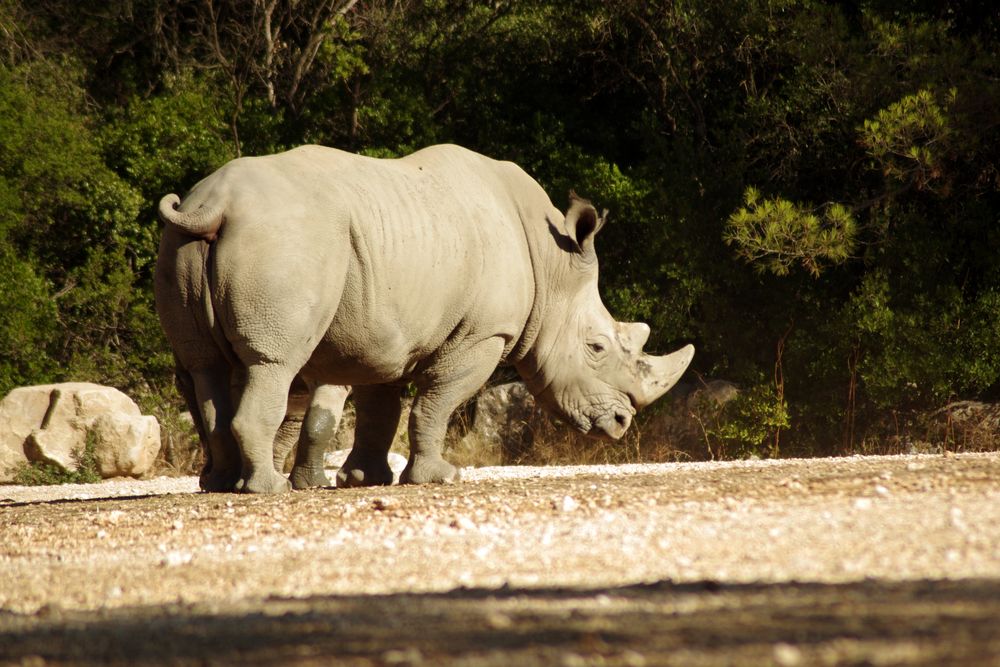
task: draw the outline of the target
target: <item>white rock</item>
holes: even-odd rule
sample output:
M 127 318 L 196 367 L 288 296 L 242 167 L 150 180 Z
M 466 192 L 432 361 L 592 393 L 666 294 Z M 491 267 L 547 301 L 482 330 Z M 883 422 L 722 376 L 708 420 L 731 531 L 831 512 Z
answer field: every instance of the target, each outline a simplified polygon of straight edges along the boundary
M 168 567 L 175 567 L 187 564 L 191 562 L 193 558 L 192 554 L 188 552 L 172 551 L 167 553 L 165 557 L 160 562 L 161 566 Z
M 853 504 L 854 508 L 858 510 L 870 510 L 873 506 L 873 502 L 871 498 L 865 497 L 856 498 Z
M 342 467 L 351 450 L 349 449 L 339 449 L 337 450 L 324 452 L 324 468 L 338 470 Z
M 564 512 L 570 512 L 574 511 L 579 508 L 579 503 L 572 497 L 566 494 L 563 498 L 560 504 L 560 509 Z
M 142 415 L 137 405 L 125 394 L 113 388 L 90 383 L 64 383 L 16 388 L 0 401 L 0 481 L 10 481 L 14 467 L 25 461 L 48 461 L 68 470 L 76 469 L 79 456 L 83 451 L 89 437 L 93 440 L 99 473 L 104 477 L 127 476 L 141 476 L 151 469 L 160 448 L 160 432 L 158 423 L 154 417 Z
M 776 664 L 785 667 L 794 667 L 803 663 L 804 658 L 801 650 L 796 646 L 784 643 L 777 643 L 773 649 L 773 657 Z
M 324 453 L 324 468 L 329 471 L 335 471 L 340 469 L 344 463 L 351 450 L 349 449 L 340 449 Z M 398 483 L 399 477 L 407 463 L 407 458 L 395 452 L 390 452 L 387 457 L 389 466 L 393 473 L 394 479 L 394 483 Z

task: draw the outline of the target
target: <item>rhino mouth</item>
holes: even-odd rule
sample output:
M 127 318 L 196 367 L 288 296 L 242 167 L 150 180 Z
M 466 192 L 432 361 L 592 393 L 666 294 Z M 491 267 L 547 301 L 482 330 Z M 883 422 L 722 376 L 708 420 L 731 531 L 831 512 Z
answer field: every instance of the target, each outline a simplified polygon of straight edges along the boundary
M 620 439 L 628 429 L 636 412 L 635 408 L 630 404 L 614 402 L 592 407 L 588 410 L 578 411 L 569 419 L 576 429 L 583 434 L 596 439 L 616 441 Z
M 615 409 L 593 421 L 593 427 L 587 435 L 601 439 L 616 441 L 620 439 L 628 429 L 631 423 L 633 414 L 631 411 L 622 409 Z
M 567 415 L 566 418 L 573 428 L 585 435 L 589 435 L 593 428 L 593 421 L 582 414 L 577 414 L 571 416 Z
M 580 433 L 589 437 L 604 440 L 619 440 L 629 427 L 636 412 L 632 397 L 624 394 L 618 399 L 606 396 L 589 401 L 585 398 L 568 399 L 564 396 L 558 398 L 555 391 L 550 386 L 535 397 L 552 413 Z

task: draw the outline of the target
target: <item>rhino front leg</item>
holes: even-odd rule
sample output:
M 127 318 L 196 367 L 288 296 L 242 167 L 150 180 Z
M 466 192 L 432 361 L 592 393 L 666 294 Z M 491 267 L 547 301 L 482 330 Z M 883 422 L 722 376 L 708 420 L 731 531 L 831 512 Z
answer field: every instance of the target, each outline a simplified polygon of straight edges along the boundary
M 232 421 L 232 430 L 242 455 L 242 478 L 237 490 L 250 493 L 271 493 L 290 490 L 290 482 L 275 470 L 273 462 L 273 445 L 276 434 L 285 416 L 289 388 L 295 373 L 275 364 L 258 364 L 247 368 L 246 383 L 239 402 L 239 406 Z
M 459 480 L 458 469 L 441 456 L 449 419 L 452 413 L 487 381 L 499 362 L 504 348 L 504 339 L 494 338 L 481 342 L 471 349 L 456 350 L 438 362 L 430 372 L 432 381 L 415 397 L 409 423 L 410 456 L 406 467 L 400 477 L 400 483 L 449 483 Z
M 333 441 L 343 414 L 344 404 L 352 388 L 338 385 L 320 385 L 314 389 L 309 406 L 300 431 L 295 463 L 290 476 L 293 488 L 300 489 L 315 487 L 326 487 L 332 485 L 324 471 L 324 455 L 329 445 Z
M 344 464 L 337 474 L 337 487 L 350 487 L 389 485 L 393 482 L 393 473 L 387 461 L 387 456 L 397 430 L 401 412 L 401 390 L 398 386 L 386 385 L 356 386 L 355 391 L 356 424 L 354 445 Z

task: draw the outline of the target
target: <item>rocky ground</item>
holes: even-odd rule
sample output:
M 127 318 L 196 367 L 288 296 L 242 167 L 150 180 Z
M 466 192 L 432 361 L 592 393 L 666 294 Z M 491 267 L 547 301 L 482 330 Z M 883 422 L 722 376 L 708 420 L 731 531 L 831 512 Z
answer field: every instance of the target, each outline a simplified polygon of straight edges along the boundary
M 269 497 L 195 493 L 196 480 L 184 478 L 38 488 L 0 487 L 0 664 L 97 664 L 602 665 L 847 664 L 1000 665 L 1000 457 L 994 454 L 559 468 L 487 468 L 465 471 L 465 481 L 451 486 L 309 491 Z

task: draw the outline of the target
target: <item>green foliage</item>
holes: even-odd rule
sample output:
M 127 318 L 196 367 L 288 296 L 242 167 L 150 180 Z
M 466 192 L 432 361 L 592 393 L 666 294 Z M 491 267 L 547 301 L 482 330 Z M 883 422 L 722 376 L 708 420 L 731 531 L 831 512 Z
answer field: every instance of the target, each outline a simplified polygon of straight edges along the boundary
M 39 4 L 13 0 L 0 4 L 0 319 L 0 392 L 18 384 L 73 378 L 111 383 L 162 409 L 180 402 L 172 388 L 171 360 L 154 314 L 151 282 L 158 235 L 155 206 L 166 192 L 182 192 L 227 160 L 314 141 L 387 158 L 447 140 L 517 163 L 538 179 L 559 207 L 571 187 L 611 214 L 599 240 L 603 296 L 618 318 L 650 322 L 652 351 L 695 342 L 697 371 L 749 387 L 713 427 L 714 448 L 734 456 L 798 453 L 842 452 L 898 429 L 901 417 L 958 398 L 1000 397 L 1000 131 L 1000 18 L 989 3 L 768 1 L 580 0 L 568 4 L 526 0 L 490 3 L 405 2 L 331 3 L 277 4 L 268 32 L 262 16 L 231 0 L 206 3 L 149 0 L 123 8 L 58 0 Z
M 47 277 L 57 281 L 65 276 L 64 269 L 80 263 L 91 245 L 134 241 L 139 234 L 136 220 L 141 197 L 103 163 L 94 137 L 84 115 L 85 104 L 84 93 L 75 79 L 76 69 L 72 64 L 62 67 L 42 62 L 0 71 L 0 174 L 18 194 L 20 217 L 8 230 L 12 240 L 38 259 L 47 269 Z
M 64 293 L 59 302 L 63 316 L 77 324 L 74 328 L 65 332 L 64 375 L 65 380 L 86 381 L 99 376 L 101 382 L 118 387 L 143 389 L 154 383 L 160 386 L 168 386 L 171 382 L 172 357 L 160 328 L 149 289 L 138 289 L 136 275 L 129 265 L 122 248 L 105 250 L 94 248 L 84 264 L 73 271 L 69 279 L 76 286 Z
M 930 90 L 921 90 L 914 94 L 905 96 L 885 109 L 879 111 L 875 119 L 864 121 L 859 140 L 873 158 L 879 163 L 886 178 L 902 183 L 912 183 L 919 188 L 925 188 L 941 177 L 942 155 L 948 152 L 952 131 L 946 115 Z M 951 88 L 947 96 L 947 103 L 954 106 L 956 90 Z
M 760 383 L 743 390 L 734 398 L 725 404 L 705 427 L 705 436 L 714 458 L 727 458 L 734 456 L 741 458 L 768 458 L 780 456 L 780 433 L 789 428 L 791 423 L 788 406 L 783 397 L 779 395 L 772 384 Z
M 55 318 L 56 309 L 45 280 L 38 276 L 32 264 L 18 257 L 10 246 L 5 244 L 0 236 L 0 284 L 3 288 L 0 292 L 0 392 L 23 384 L 43 382 L 52 376 L 54 370 L 52 360 L 46 353 L 52 351 L 57 335 Z
M 915 296 L 881 271 L 867 275 L 847 305 L 848 324 L 857 334 L 865 352 L 859 366 L 860 376 L 872 401 L 881 408 L 904 408 L 929 400 L 933 404 L 940 404 L 958 395 L 977 395 L 995 383 L 1000 373 L 1000 356 L 996 351 L 1000 336 L 1000 299 L 995 291 L 986 292 L 971 301 L 964 300 L 960 288 L 946 283 Z
M 94 131 L 85 96 L 77 78 L 77 65 L 37 61 L 13 68 L 0 68 L 0 221 L 0 277 L 6 287 L 0 301 L 5 306 L 0 322 L 0 347 L 6 351 L 0 366 L 0 391 L 5 392 L 16 385 L 73 378 L 109 383 L 125 389 L 148 386 L 145 374 L 163 372 L 163 338 L 151 307 L 151 269 L 157 243 L 156 219 L 139 215 L 144 206 L 141 190 L 126 181 L 107 165 L 101 139 Z M 131 156 L 136 154 L 140 142 L 130 140 Z M 125 162 L 125 172 L 136 162 Z
M 26 486 L 37 486 L 61 484 L 83 484 L 100 482 L 102 478 L 100 474 L 96 457 L 97 437 L 95 433 L 87 433 L 84 449 L 74 454 L 76 469 L 65 469 L 61 466 L 47 461 L 26 462 L 16 469 L 13 476 L 13 483 Z
M 751 187 L 746 190 L 743 207 L 729 217 L 723 237 L 726 243 L 736 247 L 737 255 L 750 262 L 759 262 L 758 267 L 770 271 L 779 276 L 786 276 L 792 266 L 799 264 L 815 277 L 819 276 L 824 263 L 836 265 L 848 260 L 854 249 L 857 225 L 850 212 L 840 204 L 829 204 L 818 213 L 780 198 L 763 199 L 757 189 Z
M 134 96 L 126 106 L 112 110 L 102 128 L 100 144 L 104 160 L 113 167 L 120 177 L 140 189 L 146 203 L 167 193 L 176 191 L 181 183 L 189 183 L 204 176 L 234 157 L 223 107 L 219 105 L 206 81 L 195 78 L 192 72 L 183 75 L 167 77 L 161 94 L 148 98 Z

